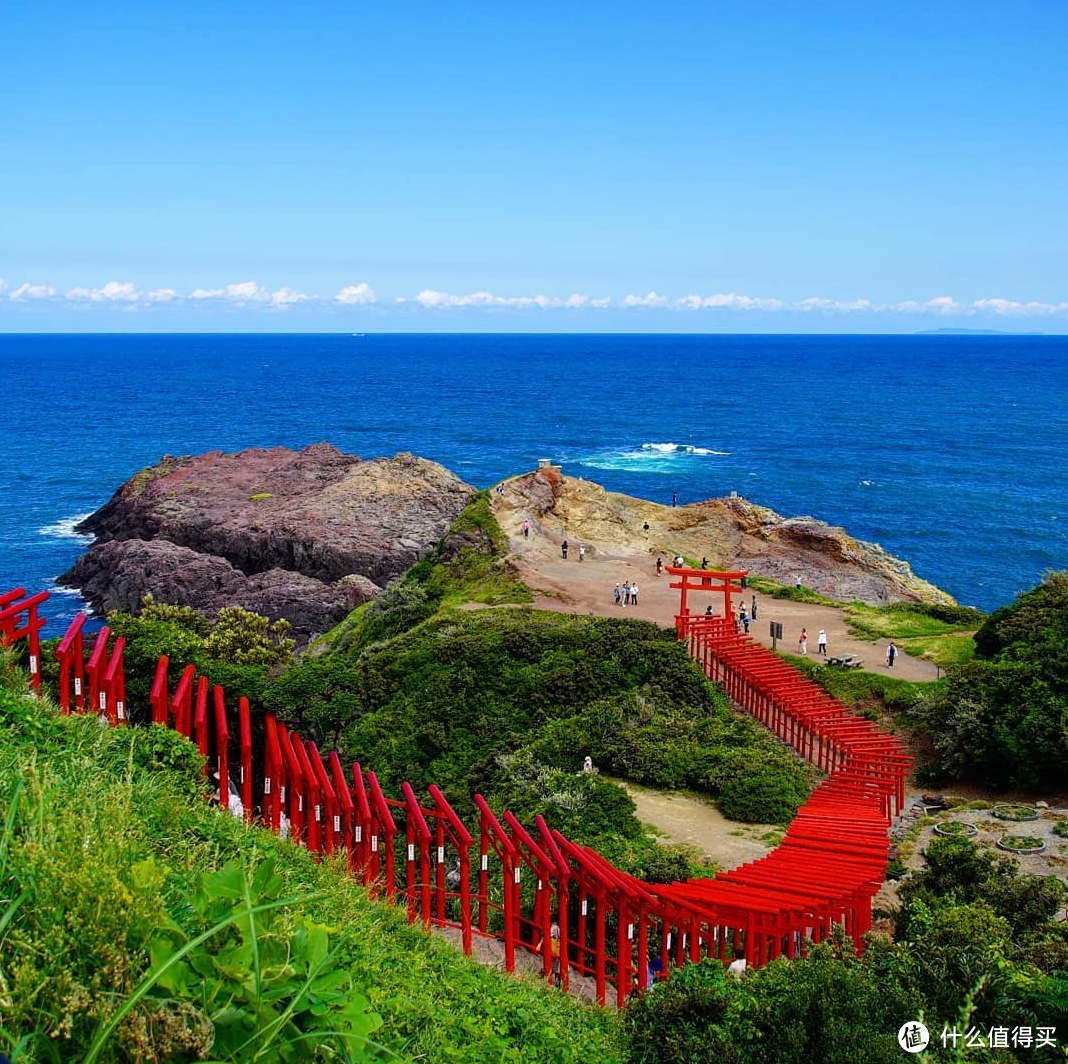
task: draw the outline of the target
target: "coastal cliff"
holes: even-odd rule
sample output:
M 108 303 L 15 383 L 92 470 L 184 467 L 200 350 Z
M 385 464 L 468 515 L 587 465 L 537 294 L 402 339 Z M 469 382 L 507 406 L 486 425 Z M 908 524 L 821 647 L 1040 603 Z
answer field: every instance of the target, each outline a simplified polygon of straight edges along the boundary
M 164 459 L 125 481 L 108 503 L 78 526 L 97 541 L 59 581 L 79 589 L 96 610 L 136 612 L 148 592 L 158 601 L 192 606 L 210 615 L 227 605 L 239 605 L 270 617 L 288 619 L 300 644 L 326 631 L 408 569 L 444 537 L 476 491 L 439 464 L 405 454 L 365 461 L 324 443 L 299 451 L 277 448 Z M 913 573 L 908 563 L 835 527 L 809 517 L 788 518 L 736 496 L 671 507 L 616 493 L 549 468 L 511 478 L 491 498 L 501 527 L 515 539 L 526 519 L 545 546 L 569 537 L 600 556 L 707 558 L 711 568 L 739 568 L 792 585 L 799 577 L 806 587 L 839 601 L 953 603 L 951 597 Z M 540 571 L 523 574 L 533 588 L 545 583 L 551 566 L 548 555 Z M 441 544 L 446 556 L 474 543 L 446 540 Z
M 787 517 L 736 496 L 711 499 L 672 508 L 607 490 L 593 482 L 564 476 L 555 468 L 546 468 L 508 480 L 495 502 L 500 522 L 516 536 L 523 520 L 530 521 L 539 535 L 559 540 L 568 538 L 602 554 L 660 556 L 667 560 L 677 554 L 698 560 L 707 557 L 710 568 L 751 570 L 752 574 L 792 585 L 799 577 L 804 586 L 838 601 L 858 601 L 876 605 L 893 602 L 954 603 L 954 598 L 914 574 L 908 563 L 887 553 L 881 546 L 853 538 L 846 530 L 809 517 Z
M 404 453 L 365 461 L 322 442 L 298 452 L 282 447 L 164 459 L 127 480 L 107 503 L 78 526 L 97 541 L 59 581 L 79 589 L 95 609 L 136 611 L 147 592 L 160 601 L 190 605 L 209 613 L 234 604 L 289 621 L 301 641 L 328 629 L 356 606 L 372 598 L 385 583 L 409 569 L 442 536 L 476 491 L 439 464 Z

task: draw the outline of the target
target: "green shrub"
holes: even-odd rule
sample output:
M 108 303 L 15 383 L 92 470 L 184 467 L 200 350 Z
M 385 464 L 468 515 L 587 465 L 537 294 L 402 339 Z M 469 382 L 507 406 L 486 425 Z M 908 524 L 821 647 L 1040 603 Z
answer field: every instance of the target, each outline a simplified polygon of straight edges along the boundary
M 947 669 L 948 683 L 925 703 L 923 725 L 934 737 L 941 771 L 948 778 L 973 778 L 994 787 L 1046 788 L 1059 785 L 1068 753 L 1068 573 L 1050 573 L 1040 585 L 1020 595 L 1014 604 L 996 610 L 975 634 L 976 661 Z
M 799 806 L 808 798 L 809 786 L 795 774 L 788 774 L 778 767 L 760 766 L 751 771 L 720 783 L 717 792 L 717 801 L 723 814 L 732 820 L 761 823 L 786 823 L 793 818 Z
M 731 1064 L 745 1059 L 739 1042 L 737 1028 L 745 1023 L 741 1015 L 741 996 L 719 960 L 708 960 L 682 968 L 640 1000 L 631 1003 L 624 1017 L 629 1038 L 629 1061 L 633 1064 Z

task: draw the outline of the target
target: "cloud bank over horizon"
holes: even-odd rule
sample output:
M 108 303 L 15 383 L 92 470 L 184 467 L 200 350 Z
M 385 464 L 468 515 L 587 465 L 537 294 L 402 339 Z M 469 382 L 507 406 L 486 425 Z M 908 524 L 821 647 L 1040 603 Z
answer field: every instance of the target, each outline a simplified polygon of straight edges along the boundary
M 732 292 L 670 296 L 655 291 L 612 297 L 574 293 L 566 295 L 500 295 L 484 289 L 460 295 L 426 287 L 413 295 L 400 295 L 383 300 L 366 280 L 343 286 L 333 295 L 310 294 L 288 285 L 272 289 L 251 280 L 181 291 L 174 287 L 138 288 L 133 282 L 112 280 L 97 287 L 75 286 L 63 290 L 52 284 L 24 281 L 13 285 L 0 278 L 0 302 L 15 311 L 18 305 L 34 304 L 83 309 L 108 306 L 134 312 L 165 308 L 188 310 L 193 315 L 201 308 L 282 313 L 300 305 L 309 310 L 338 312 L 355 308 L 375 308 L 381 313 L 392 311 L 407 313 L 512 310 L 590 312 L 612 310 L 638 314 L 649 311 L 664 311 L 686 316 L 704 312 L 730 312 L 736 315 L 773 317 L 791 315 L 830 317 L 877 316 L 931 317 L 949 319 L 1068 319 L 1068 301 L 1015 300 L 996 296 L 961 301 L 949 295 L 894 301 L 879 301 L 871 298 L 841 299 L 813 296 L 793 300 Z

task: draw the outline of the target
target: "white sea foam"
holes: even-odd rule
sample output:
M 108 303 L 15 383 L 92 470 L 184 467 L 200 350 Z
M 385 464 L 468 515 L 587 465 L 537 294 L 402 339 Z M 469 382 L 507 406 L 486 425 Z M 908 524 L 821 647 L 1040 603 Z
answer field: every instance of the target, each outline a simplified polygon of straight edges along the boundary
M 608 449 L 592 453 L 577 459 L 581 464 L 590 468 L 603 470 L 678 475 L 689 463 L 691 466 L 709 456 L 727 456 L 729 452 L 669 442 L 665 443 L 645 443 L 632 448 Z
M 79 533 L 75 531 L 76 526 L 89 517 L 91 513 L 81 513 L 58 521 L 50 525 L 42 527 L 37 530 L 38 534 L 49 538 L 73 541 L 83 544 L 87 544 L 93 541 L 93 536 Z
M 664 454 L 683 454 L 728 456 L 731 452 L 724 451 L 684 444 L 677 444 L 673 442 L 654 442 L 641 444 L 641 450 Z
M 78 589 L 57 584 L 54 579 L 46 582 L 46 589 L 51 596 L 62 596 L 74 598 L 84 601 L 80 591 Z M 89 613 L 87 605 L 84 612 Z

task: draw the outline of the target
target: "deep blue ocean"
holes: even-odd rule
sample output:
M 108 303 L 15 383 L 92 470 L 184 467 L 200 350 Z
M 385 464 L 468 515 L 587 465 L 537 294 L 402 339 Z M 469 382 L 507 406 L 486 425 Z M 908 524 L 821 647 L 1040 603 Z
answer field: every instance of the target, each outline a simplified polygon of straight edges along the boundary
M 1038 581 L 1048 568 L 1068 568 L 1068 337 L 972 336 L 384 335 L 0 335 L 0 587 L 48 588 L 86 546 L 71 526 L 106 501 L 124 479 L 163 456 L 284 444 L 296 448 L 324 440 L 365 458 L 408 451 L 439 461 L 478 487 L 533 468 L 542 456 L 613 490 L 668 503 L 675 492 L 680 504 L 734 491 L 787 515 L 807 514 L 831 522 L 908 560 L 916 572 L 968 604 L 991 610 Z M 49 606 L 50 632 L 81 606 L 69 591 Z

